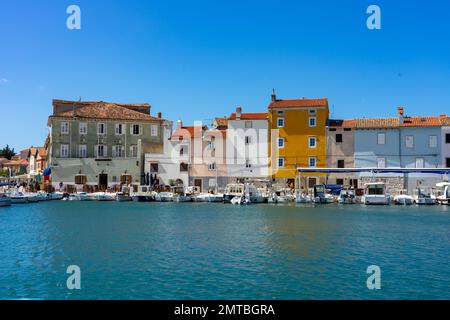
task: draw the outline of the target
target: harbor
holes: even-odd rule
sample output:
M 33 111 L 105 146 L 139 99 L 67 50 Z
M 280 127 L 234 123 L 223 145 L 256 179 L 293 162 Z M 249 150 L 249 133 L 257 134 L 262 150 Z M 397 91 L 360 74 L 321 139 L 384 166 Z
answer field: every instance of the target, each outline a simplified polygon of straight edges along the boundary
M 448 280 L 450 276 L 449 269 L 444 267 L 448 261 L 448 231 L 450 227 L 450 206 L 375 206 L 330 204 L 322 205 L 287 203 L 237 206 L 204 202 L 182 203 L 154 202 L 150 203 L 101 201 L 46 201 L 2 208 L 0 212 L 0 271 L 0 298 L 5 299 L 449 299 Z M 366 268 L 372 264 L 379 265 L 382 271 L 382 290 L 368 290 Z M 80 266 L 82 273 L 81 290 L 68 290 L 66 268 L 74 264 Z

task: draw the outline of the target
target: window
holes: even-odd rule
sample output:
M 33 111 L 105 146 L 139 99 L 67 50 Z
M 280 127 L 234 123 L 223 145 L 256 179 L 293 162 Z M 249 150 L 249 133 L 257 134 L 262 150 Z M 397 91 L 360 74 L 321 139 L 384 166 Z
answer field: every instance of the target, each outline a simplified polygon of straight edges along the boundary
M 118 135 L 123 135 L 125 131 L 126 126 L 127 125 L 123 124 L 120 123 L 115 125 L 115 134 Z
M 112 157 L 120 158 L 125 157 L 125 147 L 121 145 L 116 145 L 112 147 Z
M 251 168 L 252 167 L 251 162 L 249 159 L 246 159 L 245 166 L 247 168 Z
M 446 167 L 449 168 L 450 168 L 450 158 L 446 158 Z
M 450 133 L 446 133 L 445 138 L 446 144 L 450 144 Z
M 308 139 L 309 143 L 308 141 L 309 148 L 316 148 L 316 137 L 309 137 Z
M 413 148 L 414 146 L 414 136 L 410 135 L 406 135 L 408 136 L 405 136 L 405 142 L 406 148 Z
M 377 144 L 380 145 L 384 145 L 386 142 L 386 134 L 384 133 L 378 133 L 377 138 Z
M 180 146 L 180 150 L 179 155 L 182 156 L 186 154 L 187 154 L 187 146 Z
M 69 145 L 65 144 L 62 144 L 60 147 L 60 154 L 61 158 L 68 158 L 69 156 Z
M 106 133 L 106 124 L 102 123 L 98 123 L 97 126 L 97 134 L 100 135 L 105 135 Z
M 150 172 L 153 173 L 158 173 L 159 167 L 158 163 L 151 163 L 150 166 Z
M 424 168 L 424 158 L 416 158 L 415 161 L 415 167 L 418 168 Z
M 316 157 L 309 157 L 308 160 L 308 166 L 313 168 L 316 167 Z
M 142 130 L 141 129 L 141 125 L 137 124 L 133 124 L 131 127 L 131 134 L 134 135 L 140 135 Z
M 285 144 L 285 139 L 283 138 L 278 138 L 278 147 L 280 148 L 284 148 Z
M 245 136 L 245 144 L 247 144 L 247 145 L 251 143 L 251 136 Z
M 435 135 L 430 135 L 429 138 L 429 148 L 437 148 L 438 144 L 438 137 Z
M 215 148 L 215 140 L 213 136 L 212 139 L 213 140 L 208 141 L 207 146 L 210 150 L 214 150 Z
M 137 157 L 137 146 L 135 145 L 131 145 L 130 148 L 130 157 L 135 158 L 133 157 Z
M 384 158 L 377 158 L 377 167 L 380 168 L 385 168 L 386 166 L 386 159 Z
M 344 185 L 344 179 L 336 179 L 336 184 L 338 185 L 342 185 L 340 186 Z
M 80 122 L 79 125 L 79 134 L 82 135 L 86 135 L 87 133 L 87 123 L 85 122 Z
M 158 136 L 158 125 L 154 124 L 152 124 L 151 127 L 151 136 L 154 137 Z
M 61 134 L 69 134 L 69 123 L 67 122 L 61 122 Z
M 278 158 L 278 166 L 279 168 L 283 168 L 285 165 L 284 158 Z
M 341 159 L 342 160 L 338 160 L 337 163 L 337 167 L 340 168 L 345 168 L 345 161 Z
M 81 158 L 86 158 L 87 156 L 87 146 L 85 145 L 79 145 L 78 148 L 78 157 Z
M 184 163 L 180 163 L 180 172 L 187 172 L 188 170 L 188 164 Z
M 277 121 L 277 127 L 279 128 L 283 128 L 285 124 L 284 119 L 285 118 L 278 118 Z
M 246 129 L 251 128 L 252 128 L 252 121 L 245 121 L 245 128 L 248 128 Z
M 341 134 L 336 134 L 336 143 L 342 143 L 343 141 L 343 135 Z
M 335 132 L 336 130 L 336 128 L 330 128 L 329 131 L 331 132 Z
M 75 184 L 80 185 L 85 185 L 87 183 L 87 179 L 86 175 L 76 175 L 75 178 Z
M 316 114 L 316 110 L 314 109 L 309 109 L 309 114 L 311 115 L 315 115 Z
M 216 163 L 214 162 L 209 164 L 208 165 L 208 170 L 213 171 L 211 170 L 216 170 Z
M 101 157 L 106 157 L 107 155 L 107 147 L 104 145 L 96 145 L 94 149 L 94 154 L 96 158 Z
M 309 127 L 316 127 L 316 117 L 309 117 Z

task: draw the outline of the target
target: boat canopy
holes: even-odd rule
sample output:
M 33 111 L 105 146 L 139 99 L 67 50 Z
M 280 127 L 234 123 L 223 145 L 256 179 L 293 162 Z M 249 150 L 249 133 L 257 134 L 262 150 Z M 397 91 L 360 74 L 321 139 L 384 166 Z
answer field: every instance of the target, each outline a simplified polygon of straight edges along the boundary
M 419 173 L 438 174 L 442 175 L 443 174 L 450 174 L 450 168 L 297 168 L 298 173 L 354 173 L 367 172 L 376 174 L 379 173 Z

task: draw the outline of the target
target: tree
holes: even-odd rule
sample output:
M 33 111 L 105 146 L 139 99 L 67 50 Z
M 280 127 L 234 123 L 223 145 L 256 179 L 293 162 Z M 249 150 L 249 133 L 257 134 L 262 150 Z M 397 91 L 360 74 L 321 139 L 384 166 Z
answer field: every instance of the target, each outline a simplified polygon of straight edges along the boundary
M 16 154 L 13 147 L 12 149 L 8 146 L 10 145 L 5 145 L 7 146 L 2 149 L 0 149 L 0 157 L 3 157 L 9 160 Z

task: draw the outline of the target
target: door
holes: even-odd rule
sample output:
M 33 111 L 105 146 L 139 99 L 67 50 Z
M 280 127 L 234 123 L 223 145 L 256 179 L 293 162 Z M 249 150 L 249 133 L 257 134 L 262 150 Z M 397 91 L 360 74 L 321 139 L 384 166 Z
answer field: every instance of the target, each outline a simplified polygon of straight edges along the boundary
M 309 177 L 308 180 L 308 188 L 313 188 L 317 183 L 317 179 L 314 177 Z
M 202 191 L 202 179 L 194 179 L 194 186 L 200 188 L 198 189 Z
M 107 189 L 108 185 L 108 174 L 101 173 L 103 174 L 99 174 L 99 181 L 98 186 L 99 184 L 99 189 L 103 191 Z

